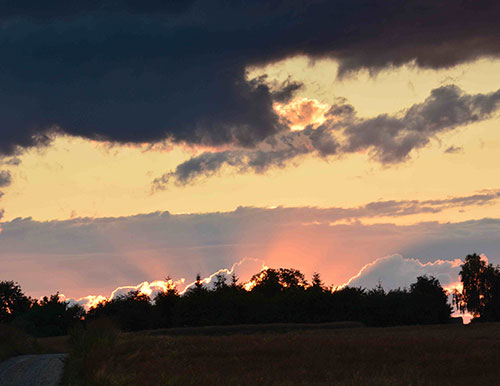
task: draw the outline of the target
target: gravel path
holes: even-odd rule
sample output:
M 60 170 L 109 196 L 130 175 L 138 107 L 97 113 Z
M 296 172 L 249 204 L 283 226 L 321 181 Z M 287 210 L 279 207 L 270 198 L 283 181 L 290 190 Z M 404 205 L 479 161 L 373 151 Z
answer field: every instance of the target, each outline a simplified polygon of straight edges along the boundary
M 67 354 L 47 354 L 43 355 L 23 355 L 10 358 L 0 364 L 0 386 L 57 386 L 61 380 L 64 364 L 64 360 Z

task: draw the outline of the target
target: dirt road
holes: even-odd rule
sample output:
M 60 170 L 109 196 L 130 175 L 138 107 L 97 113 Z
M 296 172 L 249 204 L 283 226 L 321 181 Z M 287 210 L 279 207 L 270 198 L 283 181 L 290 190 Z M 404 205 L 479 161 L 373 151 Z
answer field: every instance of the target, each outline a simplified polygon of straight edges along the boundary
M 57 386 L 61 380 L 66 354 L 45 354 L 43 355 L 25 355 L 13 357 L 5 361 L 0 363 L 0 386 Z

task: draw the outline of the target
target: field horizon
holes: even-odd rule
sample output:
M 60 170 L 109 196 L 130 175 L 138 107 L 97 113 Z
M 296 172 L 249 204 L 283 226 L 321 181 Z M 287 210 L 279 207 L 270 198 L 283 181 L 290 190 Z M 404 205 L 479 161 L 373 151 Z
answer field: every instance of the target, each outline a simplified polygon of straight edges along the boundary
M 200 328 L 194 329 L 191 335 L 160 335 L 154 332 L 119 333 L 107 323 L 89 328 L 83 335 L 70 338 L 72 348 L 67 367 L 65 385 L 192 385 L 202 383 L 208 385 L 473 385 L 495 385 L 500 375 L 500 360 L 497 355 L 497 348 L 500 343 L 500 323 L 475 323 L 468 325 L 446 325 L 379 327 L 364 327 L 289 331 L 285 332 L 267 331 L 241 334 L 236 333 L 200 335 Z

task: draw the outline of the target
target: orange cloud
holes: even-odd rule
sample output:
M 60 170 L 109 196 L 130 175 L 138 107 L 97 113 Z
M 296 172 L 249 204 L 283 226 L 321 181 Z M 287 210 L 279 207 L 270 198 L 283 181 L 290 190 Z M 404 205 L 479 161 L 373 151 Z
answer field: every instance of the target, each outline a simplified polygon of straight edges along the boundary
M 326 114 L 330 108 L 330 105 L 322 103 L 315 99 L 303 98 L 296 98 L 286 104 L 282 103 L 274 103 L 273 107 L 277 114 L 289 124 L 292 131 L 302 131 L 306 126 L 311 125 L 316 126 L 320 125 L 326 121 Z
M 176 288 L 180 290 L 181 295 L 194 285 L 195 281 L 185 284 L 185 278 L 181 278 L 175 281 L 169 278 L 165 280 L 158 280 L 151 282 L 145 281 L 137 285 L 127 285 L 118 287 L 107 297 L 103 295 L 90 295 L 76 299 L 68 299 L 62 294 L 60 295 L 63 300 L 67 300 L 74 305 L 76 303 L 81 305 L 87 310 L 95 306 L 104 301 L 108 301 L 120 296 L 125 295 L 133 291 L 137 291 L 141 294 L 148 296 L 152 299 L 160 292 L 165 292 L 170 289 Z M 251 258 L 244 258 L 235 263 L 229 268 L 222 268 L 208 276 L 201 279 L 201 282 L 208 285 L 217 275 L 222 274 L 226 276 L 230 276 L 238 270 L 244 279 L 248 278 L 254 273 L 256 268 L 263 270 L 268 268 L 261 259 Z M 247 290 L 251 288 L 243 287 Z

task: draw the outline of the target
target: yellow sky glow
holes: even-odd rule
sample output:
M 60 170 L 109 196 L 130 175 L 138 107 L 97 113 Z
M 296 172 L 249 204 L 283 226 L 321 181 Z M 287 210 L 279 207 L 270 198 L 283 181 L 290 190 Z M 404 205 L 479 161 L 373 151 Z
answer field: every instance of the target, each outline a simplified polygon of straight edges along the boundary
M 239 175 L 227 168 L 218 175 L 185 187 L 171 186 L 167 190 L 151 194 L 151 181 L 189 158 L 195 150 L 179 146 L 165 149 L 145 151 L 144 147 L 108 146 L 77 138 L 58 137 L 51 146 L 41 150 L 31 150 L 21 155 L 22 165 L 8 168 L 13 174 L 13 184 L 4 190 L 1 206 L 5 208 L 5 221 L 18 217 L 32 217 L 38 220 L 65 219 L 75 217 L 127 216 L 133 214 L 167 210 L 173 213 L 230 211 L 239 206 L 288 206 L 351 207 L 378 200 L 401 199 L 430 199 L 474 194 L 477 190 L 499 188 L 495 176 L 499 173 L 500 136 L 499 117 L 451 132 L 414 154 L 411 161 L 391 167 L 383 167 L 369 160 L 366 154 L 356 154 L 326 161 L 311 156 L 297 160 L 287 169 L 275 169 L 263 175 L 247 174 Z M 321 60 L 311 64 L 307 58 L 297 57 L 259 69 L 251 69 L 249 77 L 267 74 L 269 81 L 281 82 L 290 77 L 305 84 L 296 97 L 307 98 L 322 106 L 332 103 L 336 97 L 344 97 L 357 109 L 359 116 L 368 117 L 382 113 L 392 113 L 424 100 L 432 89 L 444 84 L 454 83 L 471 93 L 496 91 L 500 84 L 494 82 L 500 72 L 500 61 L 483 60 L 441 71 L 422 70 L 409 66 L 382 72 L 374 78 L 363 72 L 341 81 L 335 78 L 337 64 L 329 60 Z M 418 221 L 460 221 L 475 218 L 500 217 L 500 205 L 468 208 L 465 212 L 454 209 L 435 215 L 420 215 L 388 220 L 399 223 L 412 223 Z M 463 148 L 462 152 L 445 155 L 444 150 L 451 145 Z

